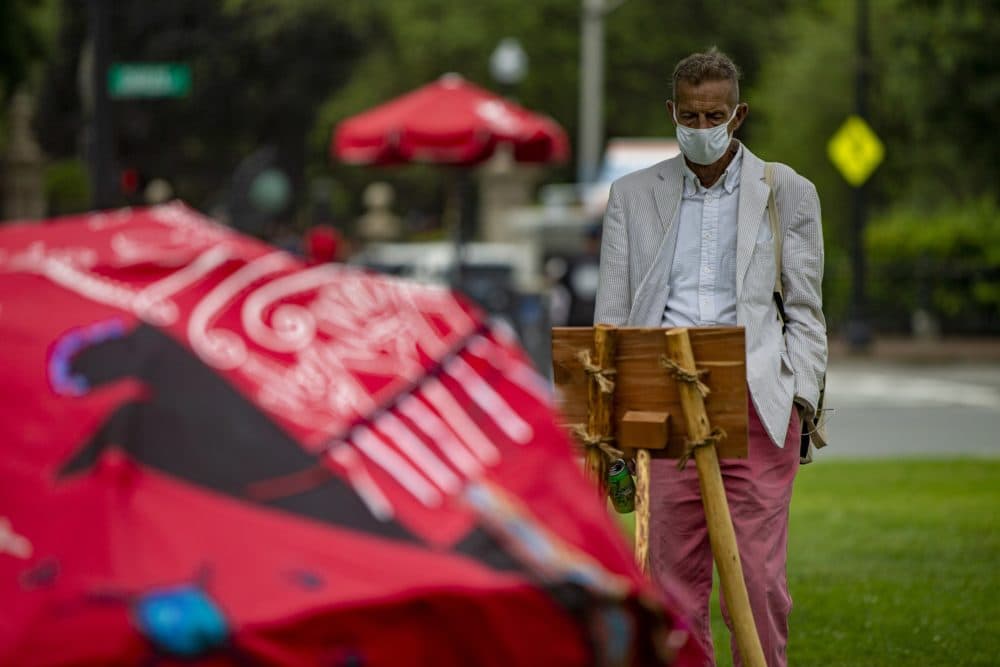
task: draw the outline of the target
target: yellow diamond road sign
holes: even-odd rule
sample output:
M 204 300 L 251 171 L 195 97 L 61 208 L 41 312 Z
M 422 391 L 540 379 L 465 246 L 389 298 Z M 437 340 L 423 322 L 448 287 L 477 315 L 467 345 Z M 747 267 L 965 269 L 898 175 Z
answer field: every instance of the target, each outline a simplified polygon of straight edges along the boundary
M 864 183 L 884 158 L 885 150 L 881 141 L 864 119 L 856 115 L 850 115 L 830 140 L 827 146 L 828 156 L 844 177 L 851 185 L 857 187 Z

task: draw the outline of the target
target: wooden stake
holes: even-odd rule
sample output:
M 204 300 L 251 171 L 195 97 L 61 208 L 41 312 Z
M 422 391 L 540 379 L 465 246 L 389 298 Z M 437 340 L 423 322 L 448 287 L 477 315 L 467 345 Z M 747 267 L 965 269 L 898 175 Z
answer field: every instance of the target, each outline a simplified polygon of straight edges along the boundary
M 635 487 L 635 558 L 640 568 L 644 573 L 648 573 L 649 532 L 650 510 L 650 450 L 641 448 L 636 450 Z
M 613 433 L 613 409 L 614 393 L 602 391 L 598 376 L 591 374 L 589 378 L 588 391 L 588 433 L 590 437 L 610 437 Z M 598 369 L 609 370 L 614 368 L 616 345 L 616 332 L 614 326 L 599 324 L 593 330 L 593 349 L 591 357 L 592 362 Z M 586 453 L 586 469 L 588 477 L 594 481 L 602 497 L 606 494 L 607 472 L 606 460 L 602 452 L 595 447 L 589 447 Z
M 732 522 L 722 480 L 716 448 L 709 446 L 695 448 L 694 453 L 711 546 L 720 577 L 722 589 L 732 618 L 733 629 L 743 664 L 749 667 L 767 667 L 755 625 L 746 589 Z M 692 443 L 702 441 L 710 435 L 711 429 L 705 409 L 703 398 L 693 383 L 678 382 L 687 430 Z M 667 356 L 685 370 L 693 373 L 696 369 L 687 329 L 674 329 L 666 332 Z

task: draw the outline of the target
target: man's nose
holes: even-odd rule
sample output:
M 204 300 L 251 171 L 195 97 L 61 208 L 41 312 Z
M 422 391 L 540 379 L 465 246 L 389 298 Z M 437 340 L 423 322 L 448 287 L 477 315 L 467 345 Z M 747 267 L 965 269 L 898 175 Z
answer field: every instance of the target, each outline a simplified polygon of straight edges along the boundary
M 707 115 L 703 114 L 698 114 L 696 129 L 707 129 L 715 126 L 708 118 Z

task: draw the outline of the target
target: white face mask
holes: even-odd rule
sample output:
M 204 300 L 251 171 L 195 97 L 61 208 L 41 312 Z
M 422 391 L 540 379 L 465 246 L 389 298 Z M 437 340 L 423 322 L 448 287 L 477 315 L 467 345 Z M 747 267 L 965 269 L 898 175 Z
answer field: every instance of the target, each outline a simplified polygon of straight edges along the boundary
M 722 157 L 730 144 L 731 136 L 728 131 L 728 126 L 736 116 L 738 108 L 734 109 L 733 115 L 724 123 L 710 128 L 700 129 L 689 128 L 679 123 L 676 116 L 676 106 L 674 106 L 674 120 L 676 124 L 676 136 L 681 150 L 685 157 L 693 163 L 701 165 L 709 165 L 714 163 Z

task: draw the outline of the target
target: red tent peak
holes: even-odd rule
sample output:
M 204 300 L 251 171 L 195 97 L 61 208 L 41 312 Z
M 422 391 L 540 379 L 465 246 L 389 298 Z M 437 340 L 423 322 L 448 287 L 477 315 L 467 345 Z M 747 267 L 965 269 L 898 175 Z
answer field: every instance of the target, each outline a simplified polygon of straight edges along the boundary
M 449 72 L 442 75 L 437 81 L 444 87 L 449 88 L 458 88 L 467 82 L 461 74 L 454 72 Z

